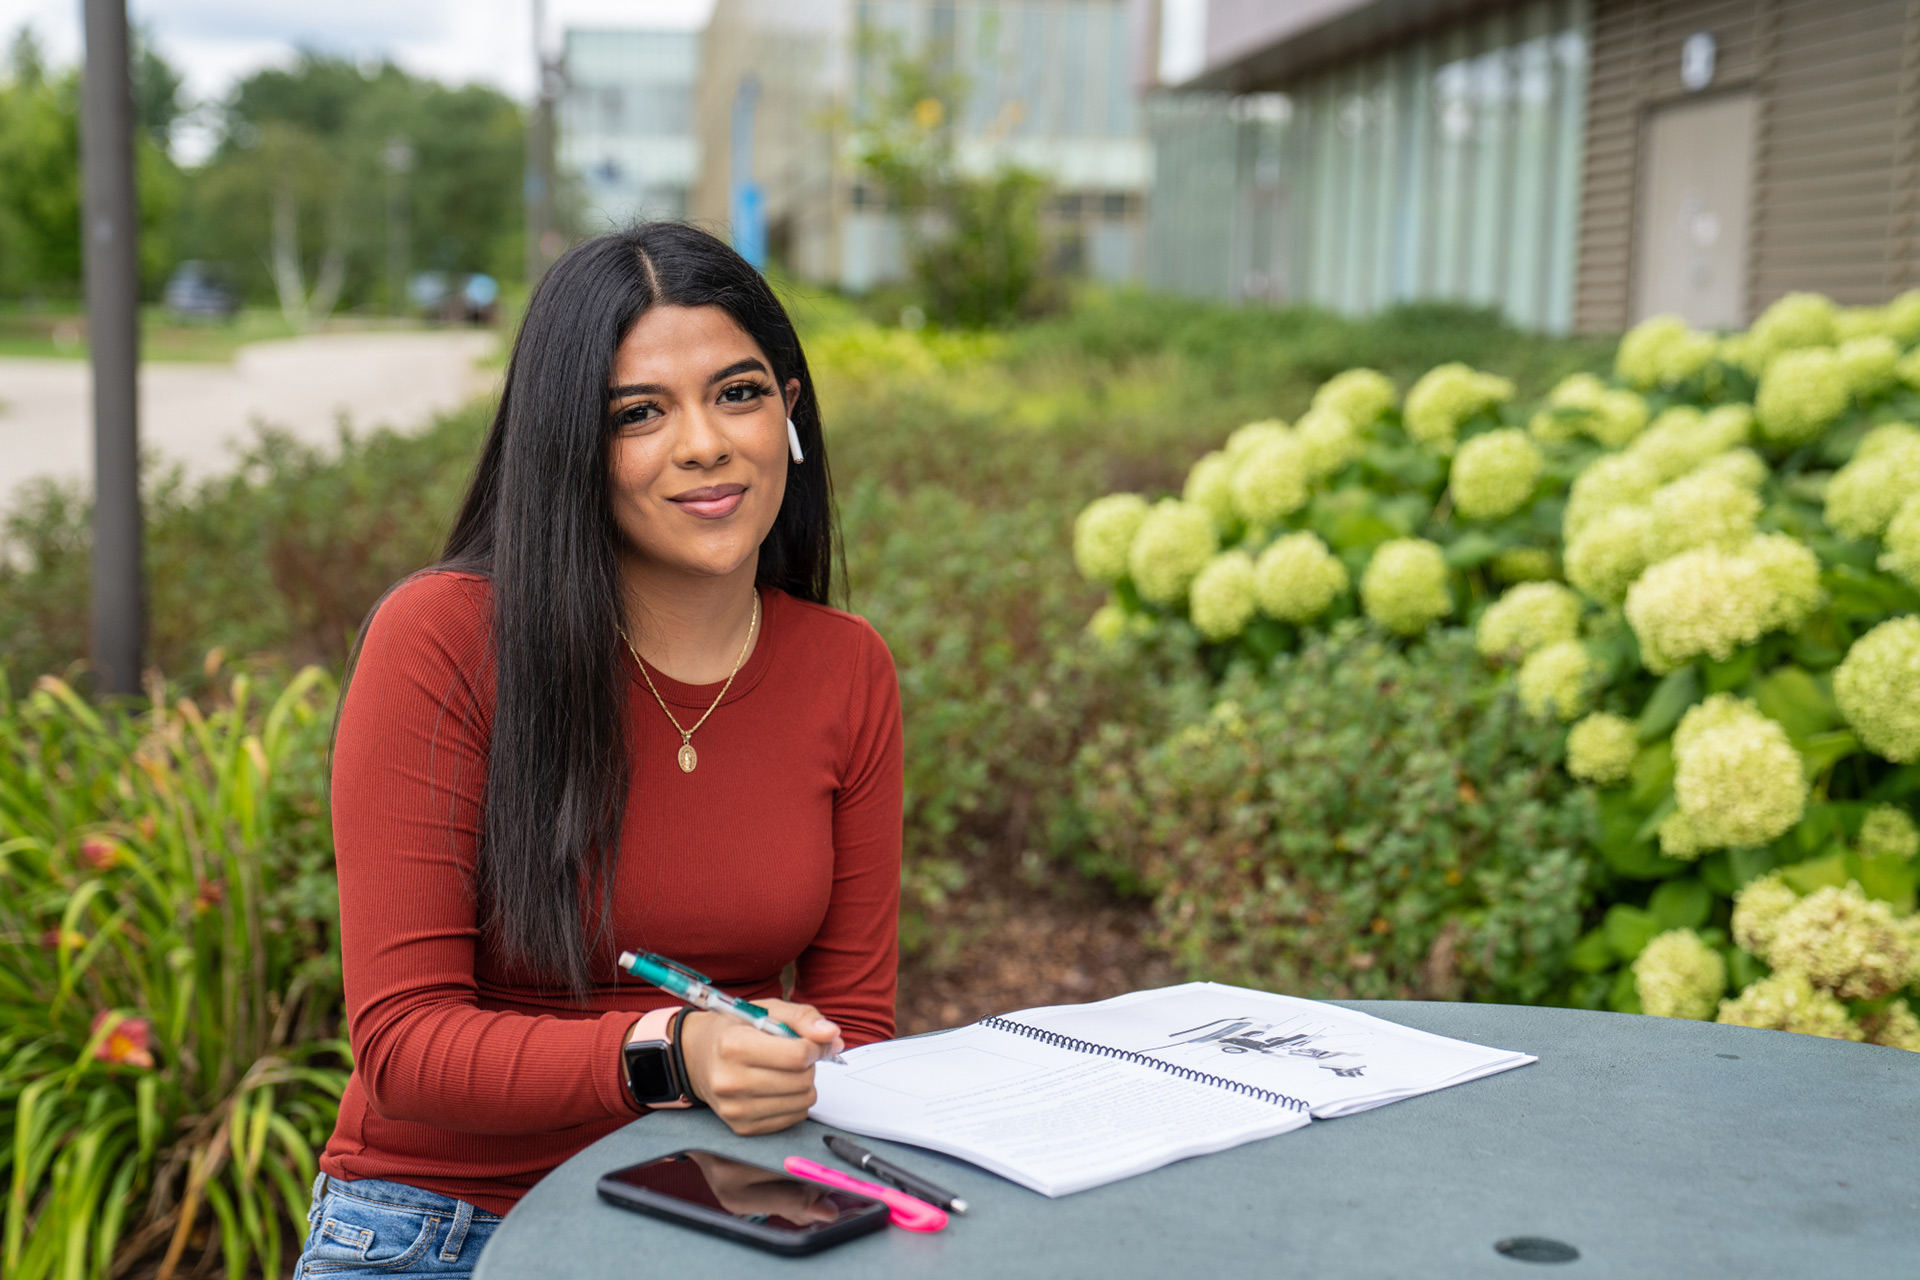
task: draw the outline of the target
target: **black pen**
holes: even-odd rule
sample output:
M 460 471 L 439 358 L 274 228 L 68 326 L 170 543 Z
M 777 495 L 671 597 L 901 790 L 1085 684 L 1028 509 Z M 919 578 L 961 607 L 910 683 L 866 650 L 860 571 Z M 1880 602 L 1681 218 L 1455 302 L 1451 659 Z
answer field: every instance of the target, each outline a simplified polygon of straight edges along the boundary
M 908 1194 L 955 1214 L 966 1214 L 967 1203 L 952 1193 L 893 1164 L 853 1142 L 837 1135 L 827 1135 L 822 1139 L 831 1152 L 841 1159 L 880 1181 Z

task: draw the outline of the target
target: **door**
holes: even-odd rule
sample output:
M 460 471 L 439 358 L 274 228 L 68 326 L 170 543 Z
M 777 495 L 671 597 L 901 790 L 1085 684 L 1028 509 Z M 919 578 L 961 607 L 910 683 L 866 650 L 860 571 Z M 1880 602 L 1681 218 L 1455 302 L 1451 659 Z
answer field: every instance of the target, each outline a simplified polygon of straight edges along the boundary
M 1685 102 L 1658 110 L 1650 119 L 1646 131 L 1635 246 L 1634 320 L 1658 314 L 1676 314 L 1699 328 L 1736 329 L 1746 325 L 1746 272 L 1757 104 L 1753 93 Z

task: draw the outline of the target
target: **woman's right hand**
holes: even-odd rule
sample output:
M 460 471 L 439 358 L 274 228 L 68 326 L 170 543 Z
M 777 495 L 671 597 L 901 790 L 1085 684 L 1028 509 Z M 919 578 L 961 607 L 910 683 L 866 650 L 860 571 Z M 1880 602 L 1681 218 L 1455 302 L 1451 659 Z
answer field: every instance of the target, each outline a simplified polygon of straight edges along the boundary
M 814 1102 L 813 1063 L 844 1048 L 837 1028 L 813 1007 L 779 1000 L 761 1001 L 772 1017 L 800 1033 L 799 1039 L 770 1035 L 738 1020 L 703 1011 L 692 1012 L 680 1022 L 681 1050 L 694 1093 L 737 1133 L 746 1135 L 776 1132 L 801 1121 Z

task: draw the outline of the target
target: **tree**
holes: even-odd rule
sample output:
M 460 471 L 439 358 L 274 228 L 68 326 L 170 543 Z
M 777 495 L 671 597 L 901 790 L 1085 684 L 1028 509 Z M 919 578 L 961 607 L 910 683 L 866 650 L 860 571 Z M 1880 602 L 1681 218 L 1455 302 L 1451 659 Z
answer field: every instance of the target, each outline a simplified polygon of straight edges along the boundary
M 0 295 L 77 298 L 81 279 L 79 140 L 79 74 L 74 70 L 51 74 L 30 29 L 23 27 L 12 40 L 5 82 L 0 82 L 0 255 Z M 146 131 L 136 141 L 140 209 L 143 288 L 156 292 L 173 262 L 170 247 L 173 214 L 178 202 L 179 174 L 165 150 L 165 136 L 177 114 L 180 76 L 143 40 L 137 53 L 136 99 Z
M 368 68 L 308 50 L 290 68 L 261 71 L 239 83 L 222 106 L 222 139 L 197 183 L 188 241 L 194 256 L 225 261 L 248 294 L 274 297 L 295 323 L 314 322 L 335 304 L 387 303 L 389 198 L 396 198 L 413 248 L 411 266 L 455 273 L 482 271 L 501 277 L 516 271 L 520 254 L 522 121 L 515 103 L 483 86 L 450 87 L 411 75 L 390 63 Z M 412 153 L 402 187 L 396 191 L 386 152 L 397 141 Z
M 1047 184 L 1041 174 L 1004 162 L 984 172 L 969 172 L 958 160 L 954 125 L 970 91 L 965 77 L 951 70 L 950 52 L 936 44 L 917 58 L 905 55 L 887 38 L 871 32 L 866 39 L 867 55 L 888 65 L 887 82 L 854 134 L 855 152 L 862 166 L 885 188 L 894 211 L 903 219 L 911 270 L 931 316 L 970 327 L 998 323 L 1042 310 L 1052 299 L 1053 287 L 1042 220 Z

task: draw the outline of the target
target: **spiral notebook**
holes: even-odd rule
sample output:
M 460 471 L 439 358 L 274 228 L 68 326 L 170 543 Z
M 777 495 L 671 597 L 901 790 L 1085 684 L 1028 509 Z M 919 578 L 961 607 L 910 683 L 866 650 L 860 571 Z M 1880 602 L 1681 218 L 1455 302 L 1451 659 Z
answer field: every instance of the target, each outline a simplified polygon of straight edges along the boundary
M 1082 1005 L 1052 1006 L 989 1018 L 955 1030 L 864 1046 L 816 1067 L 814 1119 L 852 1132 L 923 1146 L 969 1161 L 1048 1196 L 1060 1196 L 1205 1154 L 1525 1065 L 1536 1058 L 1426 1033 L 1338 1006 L 1221 984 L 1189 983 Z

